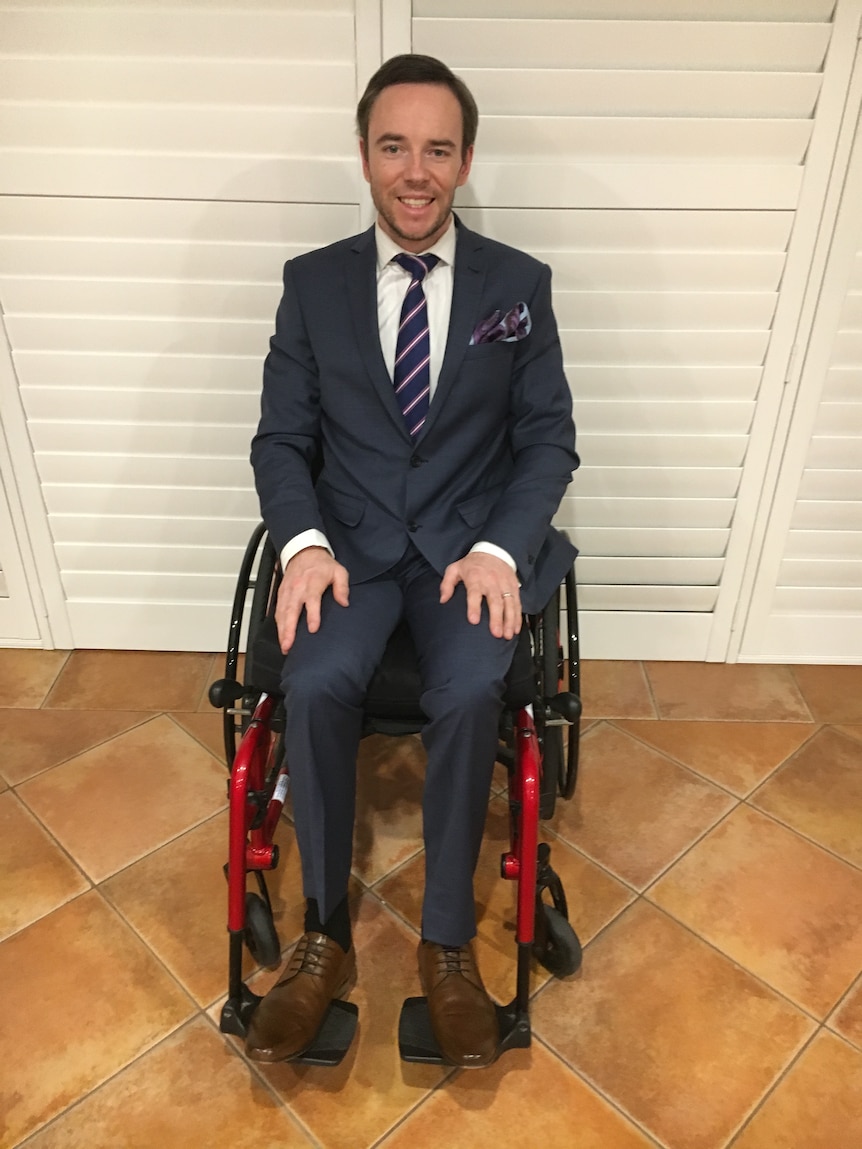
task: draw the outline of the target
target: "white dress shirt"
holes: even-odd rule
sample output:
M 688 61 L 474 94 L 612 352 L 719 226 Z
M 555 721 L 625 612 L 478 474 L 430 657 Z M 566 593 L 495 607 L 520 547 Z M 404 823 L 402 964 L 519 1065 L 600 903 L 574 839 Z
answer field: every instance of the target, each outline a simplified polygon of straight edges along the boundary
M 435 254 L 439 261 L 422 282 L 427 303 L 430 347 L 430 384 L 429 401 L 433 398 L 439 377 L 447 341 L 452 301 L 454 269 L 457 235 L 451 215 L 449 225 L 437 242 L 420 255 Z M 412 278 L 411 273 L 391 260 L 403 250 L 382 229 L 377 222 L 375 229 L 377 256 L 377 286 L 379 337 L 384 360 L 391 380 L 393 373 L 398 330 L 403 302 Z M 325 535 L 317 529 L 309 529 L 295 536 L 283 547 L 280 558 L 283 570 L 294 555 L 311 546 L 321 546 L 334 553 Z M 479 541 L 471 548 L 471 552 L 489 553 L 503 560 L 515 571 L 517 566 L 510 554 L 491 542 Z

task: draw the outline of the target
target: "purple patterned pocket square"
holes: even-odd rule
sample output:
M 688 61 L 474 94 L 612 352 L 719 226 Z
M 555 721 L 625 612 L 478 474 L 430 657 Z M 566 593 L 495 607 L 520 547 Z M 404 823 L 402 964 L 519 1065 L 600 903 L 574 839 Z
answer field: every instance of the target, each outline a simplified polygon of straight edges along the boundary
M 529 335 L 533 324 L 526 302 L 520 302 L 504 315 L 498 310 L 477 325 L 471 337 L 470 346 L 497 341 L 510 342 L 517 342 Z

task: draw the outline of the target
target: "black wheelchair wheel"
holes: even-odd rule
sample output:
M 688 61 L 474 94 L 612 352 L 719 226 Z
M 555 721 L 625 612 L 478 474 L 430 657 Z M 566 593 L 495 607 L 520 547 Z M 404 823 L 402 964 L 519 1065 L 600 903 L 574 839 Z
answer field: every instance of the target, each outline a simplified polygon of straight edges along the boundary
M 281 956 L 280 944 L 269 907 L 260 895 L 253 893 L 247 893 L 245 902 L 246 922 L 244 938 L 247 948 L 256 962 L 265 968 L 274 968 L 280 964 Z
M 564 667 L 562 646 L 560 640 L 560 610 L 559 593 L 555 595 L 543 610 L 535 632 L 535 652 L 539 699 L 535 716 L 542 757 L 542 777 L 540 795 L 540 818 L 549 820 L 554 814 L 556 798 L 561 786 L 565 770 L 563 726 L 555 724 L 560 718 L 548 707 L 546 700 L 558 694 L 564 688 L 562 680 Z
M 579 632 L 578 621 L 577 590 L 574 570 L 569 570 L 565 580 L 565 594 L 568 625 L 568 682 L 566 688 L 579 702 L 581 697 Z M 577 718 L 568 729 L 568 735 L 564 768 L 562 762 L 559 777 L 559 793 L 567 800 L 573 796 L 576 786 L 578 770 L 580 738 L 580 706 Z
M 253 650 L 254 643 L 268 611 L 278 581 L 276 576 L 277 554 L 264 526 L 260 524 L 251 537 L 242 563 L 233 604 L 225 662 L 225 682 L 239 683 L 243 688 L 234 706 L 241 713 L 230 714 L 226 705 L 223 712 L 223 728 L 227 768 L 232 767 L 239 741 L 247 726 L 257 702 L 259 692 L 255 690 L 248 673 L 248 652 Z M 239 668 L 240 647 L 244 628 L 246 636 L 246 670 L 240 683 Z M 248 601 L 249 589 L 253 591 L 250 605 Z
M 566 917 L 554 907 L 541 901 L 537 903 L 533 953 L 540 964 L 556 977 L 561 978 L 572 974 L 579 969 L 582 961 L 582 948 L 576 933 Z

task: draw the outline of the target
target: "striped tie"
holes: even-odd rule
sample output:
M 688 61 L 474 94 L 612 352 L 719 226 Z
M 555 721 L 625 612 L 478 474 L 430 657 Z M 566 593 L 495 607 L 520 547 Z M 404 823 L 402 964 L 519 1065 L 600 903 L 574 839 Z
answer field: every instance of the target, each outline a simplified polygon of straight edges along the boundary
M 424 424 L 429 405 L 430 383 L 430 342 L 426 301 L 422 285 L 426 275 L 439 262 L 436 255 L 419 256 L 400 253 L 392 260 L 411 273 L 412 278 L 403 302 L 396 345 L 393 383 L 409 434 L 415 439 Z

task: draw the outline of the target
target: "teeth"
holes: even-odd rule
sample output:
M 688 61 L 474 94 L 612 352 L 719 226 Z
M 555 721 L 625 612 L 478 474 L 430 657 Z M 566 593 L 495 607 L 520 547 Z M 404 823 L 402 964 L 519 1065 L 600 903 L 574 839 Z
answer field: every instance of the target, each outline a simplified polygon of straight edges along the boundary
M 405 197 L 401 197 L 401 201 L 407 205 L 412 206 L 425 206 L 432 201 L 429 199 L 410 199 Z

